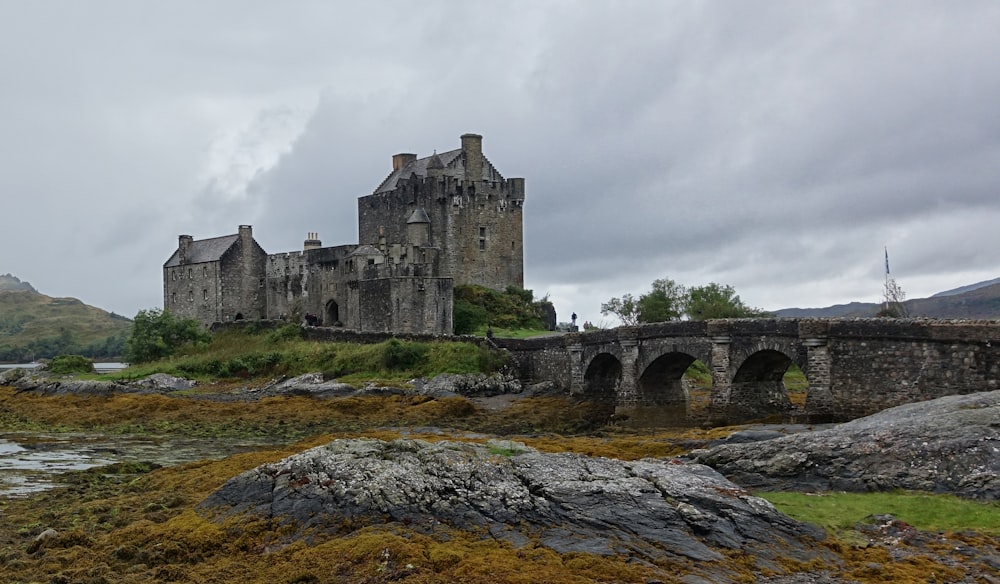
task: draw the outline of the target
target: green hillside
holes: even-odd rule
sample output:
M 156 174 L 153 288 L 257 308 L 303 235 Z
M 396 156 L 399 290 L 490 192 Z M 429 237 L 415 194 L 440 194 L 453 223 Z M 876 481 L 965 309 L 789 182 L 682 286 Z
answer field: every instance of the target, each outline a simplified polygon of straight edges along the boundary
M 121 356 L 124 342 L 131 330 L 131 320 L 85 304 L 74 298 L 53 298 L 38 292 L 29 284 L 9 275 L 0 275 L 0 361 L 19 361 L 52 357 L 59 354 L 81 354 L 98 359 Z

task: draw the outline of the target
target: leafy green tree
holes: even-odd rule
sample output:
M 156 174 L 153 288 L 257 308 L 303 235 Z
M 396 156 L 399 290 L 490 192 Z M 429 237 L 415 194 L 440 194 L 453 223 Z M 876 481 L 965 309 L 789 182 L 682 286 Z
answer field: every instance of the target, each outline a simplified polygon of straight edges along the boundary
M 683 315 L 687 298 L 687 292 L 684 286 L 669 279 L 657 279 L 652 284 L 652 290 L 648 293 L 641 296 L 638 302 L 638 321 L 644 323 L 660 322 L 680 319 Z
M 621 297 L 613 297 L 606 302 L 601 304 L 601 313 L 606 316 L 610 314 L 617 316 L 625 326 L 633 326 L 639 323 L 639 304 L 631 294 L 626 294 Z
M 139 310 L 134 320 L 132 334 L 126 343 L 125 358 L 129 363 L 139 363 L 152 361 L 169 356 L 186 344 L 208 341 L 209 335 L 201 327 L 197 320 L 177 318 L 168 311 L 157 309 Z
M 455 334 L 469 334 L 483 327 L 490 326 L 506 329 L 544 330 L 546 309 L 552 310 L 550 301 L 546 298 L 534 300 L 532 291 L 510 286 L 503 292 L 475 285 L 461 285 L 454 288 L 453 329 Z
M 685 311 L 689 318 L 693 320 L 702 320 L 728 318 L 760 318 L 772 315 L 761 309 L 747 306 L 736 293 L 734 288 L 729 285 L 721 285 L 715 282 L 702 286 L 694 287 L 688 290 L 688 296 Z

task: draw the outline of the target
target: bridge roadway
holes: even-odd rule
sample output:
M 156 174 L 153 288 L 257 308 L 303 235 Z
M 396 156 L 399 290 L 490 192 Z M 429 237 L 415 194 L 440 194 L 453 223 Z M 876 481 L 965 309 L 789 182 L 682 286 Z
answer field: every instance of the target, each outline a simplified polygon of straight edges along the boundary
M 992 390 L 1000 388 L 1000 320 L 871 319 L 740 319 L 670 322 L 530 339 L 496 339 L 497 344 L 513 353 L 521 379 L 531 382 L 550 381 L 573 394 L 606 406 L 605 411 L 632 426 L 659 426 L 706 421 L 717 424 L 739 423 L 793 411 L 783 379 L 793 362 L 804 372 L 808 385 L 804 411 L 796 412 L 796 418 L 815 422 L 851 420 L 892 406 L 948 395 Z M 693 420 L 690 393 L 682 375 L 696 359 L 707 365 L 712 375 L 711 396 L 706 420 Z

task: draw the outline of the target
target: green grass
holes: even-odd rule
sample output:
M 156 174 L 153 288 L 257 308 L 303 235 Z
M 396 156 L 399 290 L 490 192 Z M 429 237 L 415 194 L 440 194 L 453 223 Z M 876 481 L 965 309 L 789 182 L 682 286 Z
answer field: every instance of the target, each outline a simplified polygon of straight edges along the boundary
M 168 358 L 152 363 L 135 365 L 123 371 L 102 377 L 107 379 L 138 378 L 159 372 L 200 380 L 229 379 L 256 379 L 298 375 L 311 372 L 323 372 L 327 377 L 350 383 L 377 380 L 382 383 L 404 383 L 410 379 L 445 373 L 493 373 L 507 364 L 503 354 L 467 342 L 415 342 L 393 339 L 376 344 L 328 343 L 302 340 L 279 330 L 255 334 L 233 331 L 214 335 L 207 346 L 189 347 Z
M 812 494 L 785 492 L 763 492 L 754 494 L 770 501 L 782 512 L 798 520 L 815 524 L 834 534 L 840 534 L 853 530 L 855 525 L 863 523 L 866 517 L 877 514 L 889 514 L 921 530 L 928 531 L 959 531 L 970 530 L 993 536 L 1000 536 L 1000 502 L 984 503 L 953 496 L 911 492 L 857 493 L 826 493 Z
M 493 327 L 493 333 L 495 337 L 506 338 L 528 338 L 551 334 L 552 331 L 541 329 L 512 329 Z M 474 336 L 485 337 L 487 334 L 488 326 L 483 325 L 475 329 L 471 334 Z

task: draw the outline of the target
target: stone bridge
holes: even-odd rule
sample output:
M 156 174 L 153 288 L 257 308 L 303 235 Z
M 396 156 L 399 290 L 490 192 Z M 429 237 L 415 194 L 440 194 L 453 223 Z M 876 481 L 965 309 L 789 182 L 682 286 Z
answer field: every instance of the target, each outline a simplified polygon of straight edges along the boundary
M 635 426 L 659 426 L 700 422 L 726 424 L 794 413 L 795 418 L 814 422 L 851 420 L 892 406 L 949 395 L 998 389 L 1000 385 L 1000 321 L 960 321 L 917 319 L 737 319 L 725 320 L 670 322 L 530 339 L 496 339 L 496 343 L 514 354 L 523 381 L 550 381 L 573 394 L 606 406 L 606 413 Z M 703 418 L 693 417 L 691 393 L 683 374 L 696 359 L 704 363 L 711 373 L 710 399 Z M 784 375 L 795 363 L 809 382 L 803 408 L 794 408 L 784 385 Z

